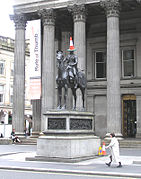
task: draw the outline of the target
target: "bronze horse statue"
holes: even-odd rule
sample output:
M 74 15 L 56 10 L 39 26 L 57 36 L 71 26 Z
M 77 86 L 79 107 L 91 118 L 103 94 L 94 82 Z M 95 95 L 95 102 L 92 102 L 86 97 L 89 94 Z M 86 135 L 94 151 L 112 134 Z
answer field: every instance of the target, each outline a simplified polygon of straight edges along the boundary
M 66 64 L 65 64 L 64 60 L 64 56 L 62 51 L 60 50 L 59 49 L 56 53 L 56 57 L 58 70 L 58 74 L 56 78 L 57 87 L 58 91 L 58 109 L 66 109 L 66 105 L 68 93 L 68 88 L 71 88 L 73 97 L 74 97 L 74 103 L 73 110 L 76 110 L 76 99 L 77 101 L 76 90 L 79 88 L 81 91 L 83 104 L 83 110 L 84 110 L 85 92 L 86 87 L 87 83 L 86 78 L 83 72 L 82 71 L 78 71 L 77 74 L 77 88 L 75 88 L 75 80 L 73 76 L 74 75 L 70 75 L 72 69 L 69 69 L 70 70 L 69 72 Z M 62 105 L 62 90 L 64 87 L 64 105 Z

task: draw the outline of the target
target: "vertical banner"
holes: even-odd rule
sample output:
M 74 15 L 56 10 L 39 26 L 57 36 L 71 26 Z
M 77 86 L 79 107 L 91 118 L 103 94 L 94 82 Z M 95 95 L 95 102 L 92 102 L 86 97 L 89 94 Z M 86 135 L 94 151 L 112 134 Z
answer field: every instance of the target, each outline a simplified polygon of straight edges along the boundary
M 41 95 L 41 33 L 40 20 L 36 20 L 31 22 L 30 35 L 30 96 L 31 100 L 40 99 Z

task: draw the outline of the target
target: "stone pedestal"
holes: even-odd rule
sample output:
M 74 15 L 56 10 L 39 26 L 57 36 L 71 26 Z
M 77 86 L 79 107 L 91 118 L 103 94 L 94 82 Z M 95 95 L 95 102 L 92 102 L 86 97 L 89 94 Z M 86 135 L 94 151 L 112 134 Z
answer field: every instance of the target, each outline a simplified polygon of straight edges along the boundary
M 52 135 L 43 136 L 39 137 L 38 141 L 37 142 L 37 155 L 35 158 L 40 160 L 42 161 L 44 160 L 49 161 L 72 162 L 76 162 L 92 158 L 96 155 L 98 154 L 98 150 L 100 145 L 100 139 L 97 137 L 93 135 L 86 135 L 88 134 L 82 135 L 77 135 L 75 134 L 71 135 L 68 134 L 64 135 Z
M 98 154 L 98 150 L 101 143 L 101 142 L 100 138 L 94 135 L 94 117 L 93 113 L 86 112 L 66 111 L 49 111 L 43 115 L 47 116 L 46 117 L 46 119 L 44 123 L 46 129 L 47 130 L 43 131 L 43 135 L 38 138 L 37 143 L 37 156 L 33 160 L 50 161 L 73 162 L 89 159 L 93 157 Z

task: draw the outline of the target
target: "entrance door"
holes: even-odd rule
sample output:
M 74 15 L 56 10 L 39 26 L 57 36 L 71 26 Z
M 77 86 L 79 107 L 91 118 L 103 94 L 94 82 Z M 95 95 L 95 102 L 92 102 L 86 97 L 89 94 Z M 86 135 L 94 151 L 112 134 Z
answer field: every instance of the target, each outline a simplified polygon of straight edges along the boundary
M 123 124 L 122 128 L 122 132 L 124 137 L 135 137 L 136 133 L 136 99 L 135 95 L 125 95 L 127 96 L 123 96 L 122 101 L 122 122 L 123 120 L 122 124 Z

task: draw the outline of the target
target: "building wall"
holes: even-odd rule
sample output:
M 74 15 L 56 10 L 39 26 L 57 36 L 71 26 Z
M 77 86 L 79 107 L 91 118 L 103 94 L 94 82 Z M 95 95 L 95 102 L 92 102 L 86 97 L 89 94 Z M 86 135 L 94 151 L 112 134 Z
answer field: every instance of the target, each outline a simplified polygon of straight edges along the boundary
M 101 136 L 105 136 L 107 126 L 106 113 L 106 104 L 107 106 L 106 97 L 106 79 L 95 79 L 94 52 L 94 51 L 98 51 L 105 50 L 106 52 L 106 36 L 98 36 L 94 38 L 87 39 L 87 75 L 88 83 L 87 96 L 88 94 L 87 104 L 88 110 L 94 112 L 96 121 L 95 124 L 95 130 L 97 135 Z M 120 80 L 121 88 L 121 96 L 131 94 L 136 96 L 141 90 L 141 37 L 141 33 L 137 33 L 136 31 L 131 32 L 128 29 L 129 26 L 135 22 L 131 20 L 130 20 L 125 33 L 121 30 L 120 39 L 120 50 L 127 49 L 134 49 L 135 51 L 135 65 L 134 67 L 135 73 L 133 77 L 123 77 L 123 69 L 122 58 L 120 59 L 121 61 L 121 82 Z M 136 30 L 137 28 L 140 32 L 139 28 L 141 24 L 141 23 L 135 23 L 134 25 Z M 122 117 L 121 119 L 121 125 L 122 123 Z M 122 108 L 122 103 L 121 105 L 121 110 Z

